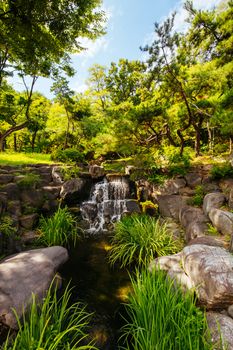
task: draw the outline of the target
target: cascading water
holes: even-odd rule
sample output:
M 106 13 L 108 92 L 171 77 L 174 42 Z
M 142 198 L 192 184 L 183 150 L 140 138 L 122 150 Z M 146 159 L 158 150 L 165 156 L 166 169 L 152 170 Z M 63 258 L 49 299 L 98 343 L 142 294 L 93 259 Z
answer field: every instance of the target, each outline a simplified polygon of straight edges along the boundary
M 127 198 L 129 198 L 129 184 L 126 178 L 121 176 L 109 176 L 109 177 L 100 182 L 95 184 L 92 191 L 91 199 L 87 201 L 82 203 L 81 210 L 82 216 L 84 220 L 88 221 L 89 225 L 87 232 L 92 233 L 104 232 L 110 229 L 113 223 L 119 220 L 124 212 L 127 212 Z

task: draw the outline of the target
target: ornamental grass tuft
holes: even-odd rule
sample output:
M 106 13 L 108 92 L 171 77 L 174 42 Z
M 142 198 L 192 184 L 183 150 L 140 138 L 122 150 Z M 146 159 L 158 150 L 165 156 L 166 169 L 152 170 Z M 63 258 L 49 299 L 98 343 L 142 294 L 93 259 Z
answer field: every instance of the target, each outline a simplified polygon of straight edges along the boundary
M 178 286 L 161 271 L 155 271 L 151 272 L 144 270 L 139 273 L 137 270 L 135 279 L 132 279 L 132 292 L 128 297 L 128 302 L 126 305 L 127 316 L 126 317 L 126 324 L 122 329 L 122 337 L 123 345 L 122 350 L 126 350 L 130 349 L 137 350 L 210 350 L 214 348 L 209 344 L 209 332 L 207 327 L 206 316 L 195 304 L 195 298 L 192 292 L 184 294 Z
M 63 245 L 61 246 L 68 245 L 71 241 L 75 245 L 76 241 L 78 237 L 77 229 L 75 220 L 69 211 L 67 207 L 63 208 L 59 207 L 53 216 L 48 218 L 42 217 L 39 224 L 40 232 L 39 243 L 46 246 Z
M 96 349 L 92 344 L 88 343 L 87 338 L 88 337 L 87 332 L 91 316 L 85 309 L 84 305 L 77 302 L 71 305 L 70 306 L 71 292 L 68 285 L 66 288 L 62 296 L 59 298 L 52 285 L 51 286 L 42 304 L 38 305 L 35 295 L 32 296 L 32 303 L 29 312 L 23 315 L 22 321 L 16 315 L 19 330 L 15 339 L 8 337 L 1 350 L 75 350 L 83 350 Z
M 131 216 L 122 218 L 122 220 L 116 223 L 114 236 L 111 241 L 112 247 L 109 253 L 109 260 L 112 265 L 118 261 L 119 261 L 122 267 L 135 263 L 139 266 L 147 265 L 154 258 L 160 256 L 168 255 L 176 253 L 182 249 L 182 242 L 173 238 L 171 233 L 168 232 L 166 224 L 163 224 L 154 218 L 146 215 L 133 215 Z

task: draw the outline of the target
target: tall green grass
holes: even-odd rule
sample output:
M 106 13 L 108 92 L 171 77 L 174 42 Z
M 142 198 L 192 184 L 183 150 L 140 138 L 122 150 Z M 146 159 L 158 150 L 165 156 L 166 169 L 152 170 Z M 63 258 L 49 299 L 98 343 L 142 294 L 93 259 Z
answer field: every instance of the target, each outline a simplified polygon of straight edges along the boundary
M 58 298 L 57 295 L 56 290 L 51 286 L 41 306 L 38 306 L 34 295 L 29 313 L 23 316 L 22 320 L 19 320 L 16 314 L 19 330 L 15 340 L 8 338 L 2 348 L 2 350 L 80 350 L 95 349 L 92 345 L 86 341 L 87 335 L 86 331 L 90 320 L 91 315 L 86 312 L 84 306 L 79 303 L 75 303 L 70 307 L 71 291 L 67 285 L 62 297 Z
M 68 245 L 71 241 L 75 245 L 76 241 L 78 237 L 77 229 L 75 220 L 69 211 L 67 207 L 63 208 L 59 207 L 53 216 L 48 218 L 42 217 L 40 220 L 39 225 L 41 234 L 39 238 L 39 243 L 40 243 L 46 246 L 61 245 Z
M 158 256 L 168 255 L 176 253 L 183 248 L 180 241 L 174 239 L 167 229 L 166 225 L 161 223 L 154 218 L 146 215 L 133 215 L 124 218 L 116 224 L 114 236 L 111 241 L 112 247 L 109 254 L 110 263 L 114 264 L 118 261 L 120 262 L 122 267 L 124 267 L 134 262 L 140 266 L 145 265 L 153 259 Z
M 166 277 L 162 271 L 155 271 L 151 272 L 144 270 L 140 273 L 136 272 L 136 278 L 132 280 L 132 292 L 129 296 L 128 302 L 126 308 L 128 316 L 127 323 L 122 329 L 124 342 L 124 346 L 120 349 L 147 350 L 208 350 L 213 349 L 205 339 L 208 335 L 206 319 L 204 313 L 195 306 L 195 297 L 190 293 L 184 295 L 179 287 L 174 287 L 174 282 Z
M 50 164 L 54 163 L 51 159 L 49 154 L 33 153 L 12 152 L 11 152 L 5 151 L 7 152 L 1 152 L 0 155 L 0 165 L 8 165 L 15 166 L 20 165 L 35 164 L 39 163 Z

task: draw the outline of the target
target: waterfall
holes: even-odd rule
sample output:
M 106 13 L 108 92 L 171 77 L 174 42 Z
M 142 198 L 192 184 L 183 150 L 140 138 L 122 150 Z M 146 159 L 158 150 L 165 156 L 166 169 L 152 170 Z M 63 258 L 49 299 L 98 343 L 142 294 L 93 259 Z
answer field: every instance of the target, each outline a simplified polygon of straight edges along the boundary
M 82 203 L 81 208 L 81 213 L 84 220 L 88 221 L 89 225 L 89 229 L 87 231 L 90 233 L 96 233 L 106 231 L 110 229 L 113 225 L 113 223 L 119 220 L 124 212 L 127 212 L 126 200 L 130 193 L 129 184 L 126 178 L 119 176 L 114 175 L 107 178 L 100 182 L 95 184 L 91 192 L 91 198 L 87 201 Z

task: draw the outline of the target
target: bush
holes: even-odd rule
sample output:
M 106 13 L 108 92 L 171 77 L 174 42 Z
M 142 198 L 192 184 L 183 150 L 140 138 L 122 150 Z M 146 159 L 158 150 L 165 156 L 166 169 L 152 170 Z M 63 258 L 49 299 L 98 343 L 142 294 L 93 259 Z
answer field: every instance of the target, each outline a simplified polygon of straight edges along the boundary
M 55 161 L 58 161 L 66 163 L 72 162 L 76 162 L 76 163 L 85 161 L 84 160 L 84 154 L 77 149 L 73 148 L 68 148 L 64 150 L 60 149 L 58 149 L 51 154 L 51 159 Z
M 75 244 L 78 236 L 77 231 L 76 222 L 75 220 L 69 211 L 67 207 L 63 208 L 59 208 L 57 211 L 52 217 L 48 218 L 42 217 L 40 220 L 39 225 L 41 234 L 39 238 L 39 243 L 40 243 L 46 246 L 61 245 L 67 245 L 71 240 Z
M 172 235 L 168 232 L 165 224 L 160 224 L 159 221 L 146 215 L 134 215 L 124 218 L 116 224 L 114 237 L 111 242 L 112 246 L 109 257 L 110 263 L 114 263 L 119 260 L 122 266 L 125 266 L 135 262 L 139 265 L 144 265 L 151 261 L 155 257 L 177 253 L 181 248 L 181 242 L 173 239 Z
M 17 230 L 13 223 L 13 221 L 11 217 L 7 215 L 3 215 L 0 219 L 0 252 L 1 256 L 8 252 L 9 248 L 11 249 L 11 247 L 14 241 L 16 241 L 18 238 L 17 234 Z
M 56 293 L 51 286 L 41 306 L 37 306 L 35 295 L 32 296 L 32 303 L 28 315 L 23 315 L 22 321 L 17 317 L 19 331 L 15 339 L 11 341 L 9 337 L 3 346 L 3 350 L 24 350 L 28 349 L 33 350 L 40 350 L 44 349 L 49 350 L 81 350 L 96 349 L 91 344 L 83 345 L 83 341 L 87 338 L 86 330 L 90 320 L 91 315 L 86 312 L 84 306 L 80 303 L 76 303 L 70 306 L 71 292 L 67 286 L 61 298 L 58 298 Z
M 136 272 L 136 278 L 132 280 L 132 292 L 129 296 L 126 308 L 128 316 L 128 323 L 122 329 L 125 348 L 123 345 L 122 349 L 147 350 L 205 350 L 212 348 L 203 337 L 207 334 L 207 324 L 205 314 L 195 306 L 195 299 L 193 294 L 189 293 L 184 294 L 178 286 L 174 286 L 174 282 L 167 277 L 162 271 L 156 271 L 150 272 L 147 269 L 140 274 Z
M 233 169 L 232 165 L 228 162 L 225 162 L 225 163 L 213 165 L 212 169 L 211 170 L 211 177 L 214 179 L 219 179 L 229 177 L 233 177 Z

